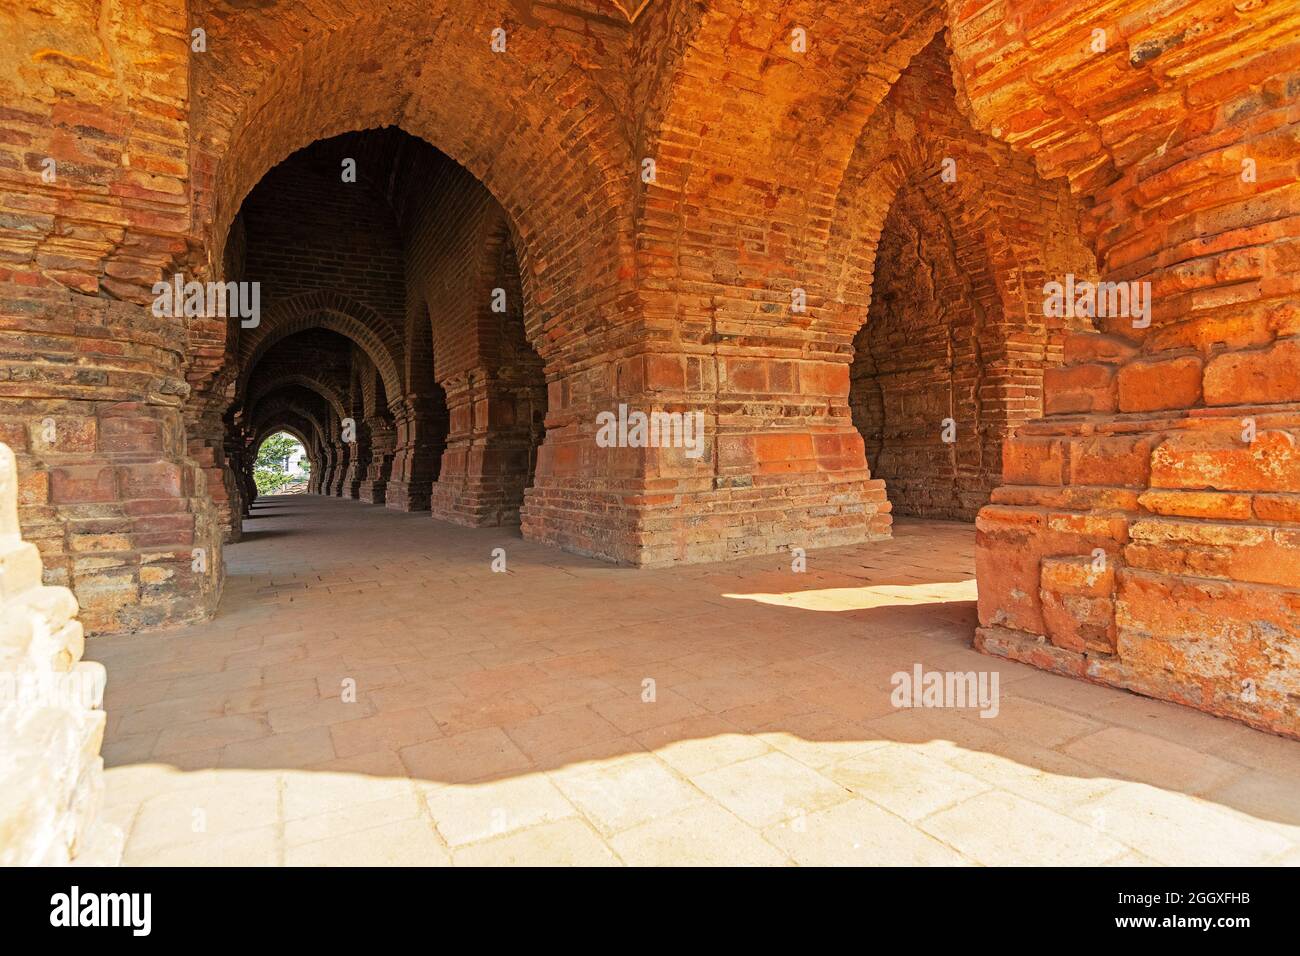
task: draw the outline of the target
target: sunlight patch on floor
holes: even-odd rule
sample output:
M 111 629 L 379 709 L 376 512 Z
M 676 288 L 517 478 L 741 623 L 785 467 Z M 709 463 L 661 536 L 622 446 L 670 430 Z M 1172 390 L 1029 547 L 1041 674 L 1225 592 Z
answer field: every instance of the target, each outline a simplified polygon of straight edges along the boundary
M 107 772 L 108 815 L 130 832 L 127 864 L 190 865 L 707 864 L 804 864 L 946 865 L 1206 863 L 1243 857 L 1258 862 L 1283 852 L 1300 827 L 1267 825 L 1187 794 L 1100 774 L 1058 773 L 941 739 L 907 743 L 868 733 L 812 735 L 778 731 L 749 736 L 732 733 L 676 739 L 655 751 L 580 761 L 544 772 L 526 771 L 470 782 L 286 769 L 206 769 L 187 772 L 160 762 L 116 767 Z M 1186 824 L 1217 834 L 1217 847 L 1179 850 Z
M 831 588 L 779 593 L 724 593 L 723 597 L 803 610 L 841 612 L 902 605 L 914 605 L 977 600 L 976 579 L 971 578 L 963 581 L 944 583 L 929 583 L 913 585 L 888 585 L 847 588 Z

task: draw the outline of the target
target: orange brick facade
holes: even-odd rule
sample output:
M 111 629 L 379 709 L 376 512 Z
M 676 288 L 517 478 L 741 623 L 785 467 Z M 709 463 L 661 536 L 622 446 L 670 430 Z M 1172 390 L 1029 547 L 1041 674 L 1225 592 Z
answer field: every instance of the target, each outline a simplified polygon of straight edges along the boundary
M 22 532 L 41 549 L 48 583 L 72 587 L 91 633 L 202 619 L 221 598 L 223 543 L 236 539 L 252 495 L 251 460 L 267 434 L 288 429 L 309 449 L 313 490 L 470 525 L 518 525 L 530 540 L 643 567 L 871 542 L 890 535 L 891 512 L 978 521 L 979 649 L 1300 735 L 1300 7 L 1296 2 L 955 2 L 751 4 L 732 0 L 403 2 L 346 8 L 319 0 L 244 5 L 208 0 L 87 5 L 50 0 L 0 7 L 0 438 L 18 453 Z M 259 285 L 260 319 L 157 313 L 155 284 L 173 278 Z M 702 418 L 702 452 L 598 441 L 600 415 L 620 409 Z M 1100 316 L 1048 306 L 1052 283 L 1138 283 L 1150 311 Z

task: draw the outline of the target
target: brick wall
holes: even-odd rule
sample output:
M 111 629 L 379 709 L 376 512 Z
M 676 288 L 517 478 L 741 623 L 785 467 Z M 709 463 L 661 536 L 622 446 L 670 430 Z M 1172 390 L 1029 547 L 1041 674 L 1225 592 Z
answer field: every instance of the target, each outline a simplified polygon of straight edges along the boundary
M 341 181 L 341 164 L 332 162 L 335 153 L 357 152 L 359 162 L 365 163 L 365 155 L 346 143 L 332 143 L 333 150 L 306 149 L 272 170 L 247 199 L 240 212 L 247 241 L 243 278 L 262 283 L 262 307 L 270 312 L 276 300 L 310 292 L 336 291 L 373 309 L 395 329 L 401 329 L 405 308 L 402 241 L 382 193 L 377 196 L 363 177 L 353 184 Z

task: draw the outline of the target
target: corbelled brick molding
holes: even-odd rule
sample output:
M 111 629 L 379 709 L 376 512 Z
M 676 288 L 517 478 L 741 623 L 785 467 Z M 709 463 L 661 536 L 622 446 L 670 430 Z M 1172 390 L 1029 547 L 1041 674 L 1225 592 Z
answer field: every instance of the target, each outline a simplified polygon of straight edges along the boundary
M 84 640 L 75 598 L 66 587 L 42 585 L 42 562 L 35 546 L 21 539 L 16 505 L 17 479 L 15 456 L 7 446 L 0 443 L 0 865 L 115 864 L 120 856 L 122 835 L 119 829 L 96 821 L 103 794 L 103 761 L 100 754 L 106 719 L 101 704 L 106 675 L 102 664 L 81 660 Z

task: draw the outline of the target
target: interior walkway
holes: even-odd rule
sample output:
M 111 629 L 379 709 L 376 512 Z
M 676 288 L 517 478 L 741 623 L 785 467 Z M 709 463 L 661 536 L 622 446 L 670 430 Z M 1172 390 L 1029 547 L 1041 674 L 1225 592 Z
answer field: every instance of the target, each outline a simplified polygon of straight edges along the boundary
M 894 542 L 808 553 L 806 573 L 793 574 L 788 556 L 652 571 L 619 568 L 528 543 L 509 531 L 471 530 L 348 500 L 295 495 L 258 501 L 244 541 L 227 549 L 230 577 L 219 616 L 209 624 L 161 633 L 90 640 L 86 656 L 108 665 L 107 813 L 128 831 L 127 864 L 751 863 L 756 864 L 1300 864 L 1300 744 L 1179 707 L 1050 675 L 968 650 L 974 626 L 973 531 L 968 525 L 899 520 Z M 982 718 L 978 709 L 895 708 L 890 676 L 927 670 L 999 673 L 997 716 Z M 495 548 L 504 548 L 506 572 L 491 570 Z

